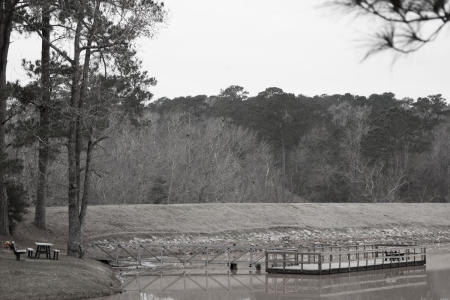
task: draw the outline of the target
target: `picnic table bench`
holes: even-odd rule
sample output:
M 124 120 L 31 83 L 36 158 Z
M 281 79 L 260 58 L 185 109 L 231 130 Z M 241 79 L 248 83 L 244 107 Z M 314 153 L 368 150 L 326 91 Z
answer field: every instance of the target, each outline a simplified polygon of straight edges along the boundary
M 9 243 L 8 244 L 9 248 L 12 250 L 16 257 L 16 260 L 20 261 L 20 256 L 25 253 L 26 253 L 26 250 L 22 249 L 16 249 L 15 244 L 15 242 L 13 241 Z

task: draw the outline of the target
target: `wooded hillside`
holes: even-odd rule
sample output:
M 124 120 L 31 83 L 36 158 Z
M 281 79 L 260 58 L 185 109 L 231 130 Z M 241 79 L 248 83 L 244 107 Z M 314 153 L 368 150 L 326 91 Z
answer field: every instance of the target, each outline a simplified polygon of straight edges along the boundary
M 249 99 L 243 87 L 231 86 L 216 96 L 181 97 L 173 99 L 162 98 L 141 109 L 137 119 L 114 116 L 108 130 L 108 138 L 94 156 L 93 196 L 91 202 L 96 204 L 133 203 L 272 202 L 448 202 L 450 190 L 450 108 L 440 94 L 416 99 L 398 99 L 390 93 L 365 97 L 348 94 L 342 95 L 326 95 L 311 97 L 289 94 L 277 88 L 270 88 Z M 64 157 L 62 150 L 51 163 L 49 193 L 51 205 L 63 205 L 66 200 Z M 36 176 L 33 172 L 37 150 L 33 146 L 20 149 L 16 154 L 31 166 L 22 172 L 22 180 L 32 186 L 36 184 Z

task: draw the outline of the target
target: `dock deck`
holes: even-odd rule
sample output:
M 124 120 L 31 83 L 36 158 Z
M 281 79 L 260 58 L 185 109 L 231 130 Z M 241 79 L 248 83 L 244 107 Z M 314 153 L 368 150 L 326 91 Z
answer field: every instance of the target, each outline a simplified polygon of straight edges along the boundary
M 426 264 L 426 248 L 414 245 L 360 245 L 344 247 L 333 246 L 317 248 L 280 249 L 272 250 L 266 250 L 265 254 L 266 258 L 266 273 L 292 274 L 309 274 L 314 275 L 338 273 L 361 271 L 379 269 L 393 268 L 413 266 L 420 266 Z

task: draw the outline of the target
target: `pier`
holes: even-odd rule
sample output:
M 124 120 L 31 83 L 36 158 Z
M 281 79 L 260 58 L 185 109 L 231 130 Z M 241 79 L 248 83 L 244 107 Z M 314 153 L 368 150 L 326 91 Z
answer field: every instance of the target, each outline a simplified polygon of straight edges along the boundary
M 116 243 L 118 244 L 103 245 L 97 242 L 90 250 L 91 257 L 98 260 L 106 262 L 115 268 L 127 268 L 131 267 L 149 269 L 181 269 L 217 267 L 224 267 L 231 269 L 244 268 L 248 268 L 256 271 L 260 270 L 264 265 L 264 247 L 255 245 L 222 245 L 218 246 L 197 244 L 188 244 L 166 245 L 146 243 L 126 244 Z
M 95 245 L 97 250 L 95 258 L 107 262 L 115 268 L 160 269 L 194 269 L 214 267 L 224 267 L 233 271 L 245 269 L 257 271 L 265 267 L 266 273 L 293 274 L 327 274 L 415 266 L 422 266 L 426 264 L 426 248 L 418 245 L 368 244 L 362 245 L 314 245 L 306 246 L 296 245 L 290 248 L 272 249 L 255 245 L 225 245 L 221 246 L 203 245 L 185 245 L 181 244 L 168 246 L 138 243 L 131 245 L 114 244 L 107 247 L 100 244 Z
M 326 246 L 308 248 L 274 249 L 265 251 L 265 268 L 267 273 L 290 274 L 306 274 L 315 275 L 339 273 L 381 269 L 426 265 L 426 248 L 421 246 L 413 245 L 385 245 L 379 244 L 377 245 Z

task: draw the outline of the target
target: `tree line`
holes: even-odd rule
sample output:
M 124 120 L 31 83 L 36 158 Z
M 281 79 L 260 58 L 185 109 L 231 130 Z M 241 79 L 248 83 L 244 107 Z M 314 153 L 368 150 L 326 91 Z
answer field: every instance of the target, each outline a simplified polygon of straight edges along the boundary
M 348 94 L 342 95 L 324 95 L 312 97 L 287 93 L 278 88 L 269 88 L 253 97 L 247 98 L 247 94 L 241 86 L 231 86 L 216 96 L 181 97 L 173 99 L 160 99 L 151 104 L 147 111 L 155 112 L 163 117 L 178 112 L 187 112 L 199 120 L 215 118 L 251 132 L 256 135 L 258 142 L 269 148 L 273 166 L 276 170 L 280 190 L 285 190 L 286 195 L 297 196 L 286 201 L 303 199 L 316 202 L 441 202 L 450 201 L 450 107 L 441 95 L 433 95 L 416 99 L 397 99 L 393 93 L 375 94 L 365 97 Z
M 269 88 L 251 98 L 241 86 L 231 86 L 217 95 L 158 99 L 143 109 L 142 114 L 135 119 L 123 119 L 120 114 L 110 115 L 108 137 L 96 152 L 93 161 L 92 204 L 125 204 L 148 203 L 156 204 L 234 202 L 448 202 L 450 186 L 450 107 L 439 94 L 415 99 L 397 99 L 392 93 L 376 94 L 366 97 L 351 95 L 324 95 L 312 97 L 287 93 L 278 88 Z M 63 205 L 66 200 L 65 179 L 68 175 L 62 150 L 49 166 L 49 205 Z M 23 181 L 36 186 L 37 178 L 33 171 L 34 162 L 22 172 Z M 22 148 L 21 160 L 31 162 L 38 158 L 32 146 Z

